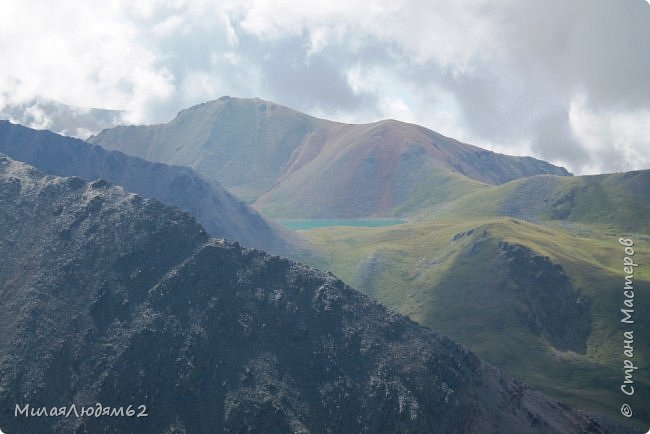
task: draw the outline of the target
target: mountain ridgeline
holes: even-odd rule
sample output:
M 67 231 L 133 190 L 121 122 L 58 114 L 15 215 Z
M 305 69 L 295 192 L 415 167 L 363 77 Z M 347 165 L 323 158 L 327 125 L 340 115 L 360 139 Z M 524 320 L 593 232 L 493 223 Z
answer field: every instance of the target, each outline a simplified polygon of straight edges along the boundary
M 94 143 L 153 161 L 191 166 L 204 176 L 220 182 L 238 196 L 254 203 L 255 207 L 272 216 L 298 218 L 355 217 L 404 215 L 425 207 L 443 203 L 464 194 L 520 178 L 541 174 L 570 175 L 566 170 L 533 158 L 502 155 L 453 140 L 420 126 L 389 120 L 360 125 L 345 124 L 318 119 L 260 99 L 240 99 L 224 97 L 185 110 L 167 124 L 148 126 L 122 126 L 105 130 L 88 140 Z
M 189 212 L 200 222 L 211 235 L 239 242 L 247 246 L 285 255 L 300 245 L 298 237 L 266 220 L 254 210 L 233 196 L 215 181 L 210 181 L 189 168 L 150 162 L 139 158 L 128 156 L 120 152 L 110 151 L 74 138 L 65 137 L 46 131 L 35 130 L 0 120 L 0 152 L 16 160 L 25 162 L 48 174 L 63 176 L 78 176 L 87 180 L 104 179 L 129 191 L 151 197 Z
M 523 433 L 616 433 L 593 419 L 530 390 L 450 340 L 389 311 L 327 273 L 280 258 L 211 238 L 189 214 L 98 181 L 88 183 L 80 178 L 45 176 L 26 164 L 0 156 L 0 307 L 3 315 L 0 331 L 0 427 L 10 433 L 57 432 L 183 433 L 234 432 L 241 433 L 382 432 L 465 433 L 492 432 Z M 112 407 L 146 405 L 148 417 L 14 417 L 15 404 L 35 408 L 99 404 Z
M 585 176 L 563 177 L 543 175 L 516 180 L 506 184 L 462 197 L 439 214 L 440 218 L 460 219 L 508 216 L 534 222 L 579 223 L 613 228 L 631 233 L 650 233 L 650 170 L 640 170 L 631 172 Z

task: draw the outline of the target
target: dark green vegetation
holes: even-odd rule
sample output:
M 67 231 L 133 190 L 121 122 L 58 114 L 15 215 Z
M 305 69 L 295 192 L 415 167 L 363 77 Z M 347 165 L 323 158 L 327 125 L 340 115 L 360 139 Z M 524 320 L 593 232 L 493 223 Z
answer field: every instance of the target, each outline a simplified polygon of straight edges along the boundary
M 361 125 L 342 124 L 319 119 L 258 99 L 250 100 L 224 97 L 180 112 L 177 117 L 167 124 L 137 127 L 118 127 L 105 131 L 90 139 L 93 143 L 153 161 L 190 166 L 206 177 L 217 180 L 237 195 L 251 202 L 268 216 L 287 218 L 354 218 L 404 215 L 426 207 L 442 204 L 461 195 L 519 178 L 540 174 L 569 175 L 565 170 L 534 158 L 505 156 L 461 143 L 419 126 L 391 120 Z
M 208 180 L 189 168 L 150 162 L 115 151 L 109 151 L 74 138 L 65 137 L 46 131 L 38 131 L 0 120 L 0 152 L 14 159 L 25 162 L 48 174 L 63 176 L 78 176 L 87 180 L 103 179 L 123 187 L 128 191 L 151 197 L 189 212 L 199 221 L 212 236 L 221 237 L 240 242 L 246 246 L 263 249 L 275 253 L 287 255 L 300 247 L 299 237 L 266 220 L 254 210 L 233 196 L 216 182 Z
M 239 433 L 376 432 L 469 433 L 593 433 L 620 432 L 531 391 L 455 343 L 379 305 L 332 276 L 303 265 L 208 237 L 198 223 L 186 213 L 98 181 L 88 183 L 79 178 L 46 177 L 24 164 L 0 156 L 0 308 L 3 316 L 0 331 L 0 425 L 9 433 L 61 432 L 180 433 L 235 432 Z M 29 404 L 34 408 L 70 405 L 87 406 L 98 402 L 110 407 L 146 404 L 149 417 L 15 418 L 15 404 Z M 565 345 L 580 345 L 581 337 L 553 330 Z

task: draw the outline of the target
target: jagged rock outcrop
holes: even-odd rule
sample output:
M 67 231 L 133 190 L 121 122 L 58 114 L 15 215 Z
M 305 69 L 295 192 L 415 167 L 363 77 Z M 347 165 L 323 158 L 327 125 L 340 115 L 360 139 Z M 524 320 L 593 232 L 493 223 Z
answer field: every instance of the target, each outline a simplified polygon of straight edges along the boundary
M 44 176 L 25 164 L 0 156 L 0 309 L 3 317 L 0 332 L 0 427 L 8 433 L 60 432 L 93 433 L 209 433 L 222 432 L 251 433 L 327 432 L 346 433 L 488 433 L 603 433 L 607 430 L 593 419 L 551 401 L 502 374 L 454 342 L 393 313 L 325 272 L 210 237 L 190 215 L 99 181 L 88 183 L 81 179 Z M 148 417 L 31 417 L 14 417 L 14 405 L 30 404 L 33 408 L 94 405 L 98 402 L 105 406 L 147 405 Z
M 556 348 L 563 351 L 570 350 L 579 353 L 585 353 L 591 329 L 589 301 L 572 284 L 561 265 L 554 263 L 547 257 L 536 253 L 526 246 L 501 241 L 498 246 L 497 254 L 501 261 L 503 279 L 497 285 L 500 291 L 507 292 L 515 297 L 513 307 L 524 325 L 545 338 Z

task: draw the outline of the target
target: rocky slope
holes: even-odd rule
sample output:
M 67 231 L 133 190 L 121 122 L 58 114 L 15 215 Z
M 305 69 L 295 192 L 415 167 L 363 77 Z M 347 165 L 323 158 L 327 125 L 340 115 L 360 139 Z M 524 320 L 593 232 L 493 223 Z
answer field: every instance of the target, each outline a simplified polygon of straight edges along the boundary
M 150 162 L 115 151 L 109 151 L 74 138 L 65 137 L 46 131 L 38 131 L 0 120 L 0 151 L 12 158 L 32 165 L 45 173 L 60 176 L 78 176 L 87 180 L 103 179 L 122 186 L 129 191 L 158 199 L 162 202 L 176 206 L 191 213 L 211 235 L 240 242 L 244 245 L 286 255 L 300 244 L 298 237 L 269 222 L 248 206 L 234 197 L 216 182 L 207 180 L 189 168 Z
M 555 348 L 561 351 L 572 351 L 579 354 L 585 354 L 591 326 L 589 302 L 571 282 L 562 266 L 522 245 L 500 241 L 495 255 L 500 266 L 498 273 L 501 277 L 491 289 L 499 294 L 494 299 L 512 299 L 509 304 L 513 307 L 514 312 L 511 316 L 518 317 L 524 326 L 534 333 L 544 338 Z M 509 294 L 504 297 L 504 292 Z
M 134 433 L 283 432 L 569 433 L 600 433 L 608 431 L 595 420 L 551 401 L 507 377 L 450 340 L 389 311 L 328 274 L 280 258 L 213 239 L 188 214 L 97 181 L 43 176 L 27 165 L 0 156 L 0 308 L 3 316 L 0 331 L 0 427 L 7 432 L 107 432 Z M 146 405 L 148 417 L 14 417 L 15 404 L 52 407 L 93 405 L 98 402 L 106 406 Z
M 180 112 L 171 122 L 162 125 L 119 127 L 103 131 L 89 140 L 94 143 L 154 161 L 191 166 L 204 175 L 220 182 L 239 196 L 255 202 L 255 207 L 273 215 L 285 217 L 351 217 L 403 215 L 425 207 L 442 203 L 466 193 L 519 178 L 541 174 L 570 175 L 566 170 L 532 158 L 501 155 L 459 142 L 419 126 L 391 120 L 361 125 L 342 124 L 315 118 L 266 101 L 224 97 Z

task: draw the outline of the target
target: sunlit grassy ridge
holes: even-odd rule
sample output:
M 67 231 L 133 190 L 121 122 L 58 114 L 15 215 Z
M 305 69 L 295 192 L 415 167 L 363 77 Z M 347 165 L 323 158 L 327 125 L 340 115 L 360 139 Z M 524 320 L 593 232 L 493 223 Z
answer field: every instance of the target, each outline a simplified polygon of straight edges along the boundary
M 489 360 L 531 385 L 578 407 L 616 416 L 617 404 L 621 399 L 620 384 L 623 379 L 623 332 L 630 327 L 621 323 L 623 300 L 623 248 L 619 243 L 616 231 L 594 226 L 542 226 L 511 218 L 478 218 L 455 221 L 418 223 L 382 228 L 319 228 L 306 233 L 321 255 L 319 266 L 333 270 L 338 276 L 398 311 L 459 341 Z M 503 242 L 524 247 L 555 264 L 560 264 L 571 284 L 589 303 L 589 332 L 584 353 L 555 348 L 540 331 L 527 328 L 520 312 L 526 312 L 520 294 L 502 289 L 512 284 L 513 276 L 499 247 Z M 635 307 L 638 312 L 634 329 L 636 351 L 634 361 L 640 367 L 635 378 L 640 388 L 650 389 L 650 344 L 650 267 L 641 265 L 635 273 Z M 636 258 L 640 264 L 650 264 L 650 243 L 647 236 L 637 235 L 635 239 L 637 252 Z M 650 395 L 635 413 L 639 420 L 650 421 Z M 542 280 L 533 290 L 551 292 L 548 281 Z M 540 306 L 552 311 L 557 305 Z
M 625 173 L 575 177 L 563 177 L 544 175 L 516 180 L 500 186 L 481 190 L 461 197 L 445 209 L 437 213 L 438 217 L 458 218 L 463 217 L 470 218 L 500 216 L 505 215 L 535 221 L 547 221 L 596 224 L 602 229 L 650 233 L 650 170 Z

